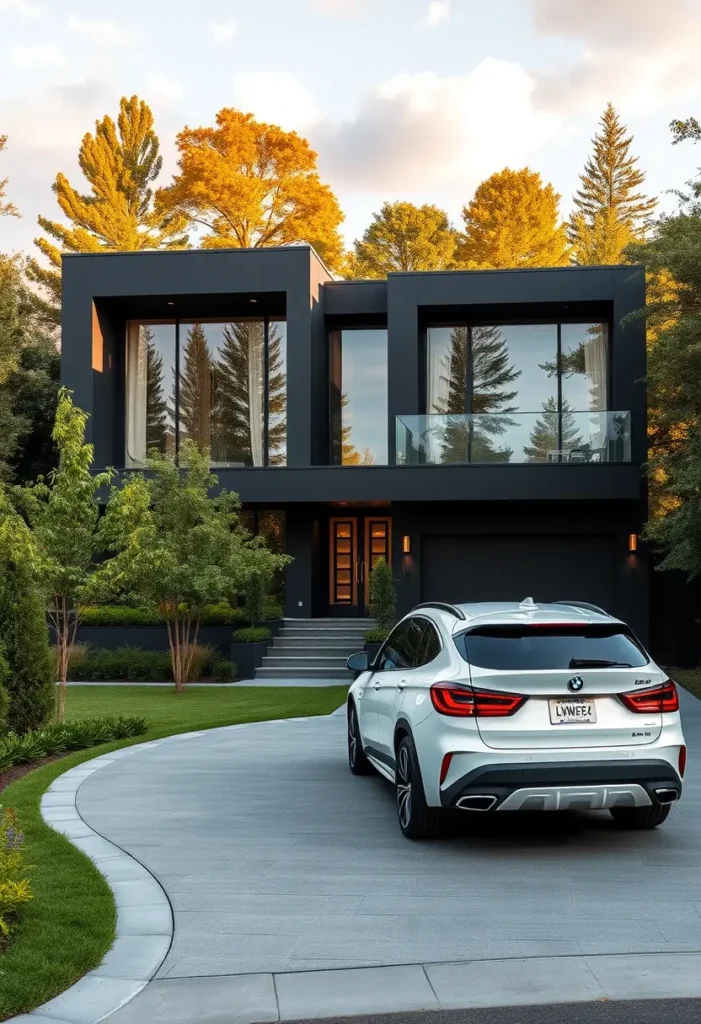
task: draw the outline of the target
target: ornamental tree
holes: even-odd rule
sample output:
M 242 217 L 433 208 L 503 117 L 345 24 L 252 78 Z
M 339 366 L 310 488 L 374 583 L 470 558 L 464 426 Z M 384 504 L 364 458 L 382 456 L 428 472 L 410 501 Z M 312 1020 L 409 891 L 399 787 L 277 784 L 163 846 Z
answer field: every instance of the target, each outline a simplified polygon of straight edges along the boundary
M 259 574 L 269 577 L 292 560 L 286 555 L 274 554 L 260 538 L 254 538 L 242 525 L 238 516 L 240 505 L 237 495 L 226 491 L 216 493 L 218 478 L 210 472 L 210 451 L 200 452 L 195 442 L 187 438 L 181 446 L 178 466 L 171 457 L 152 451 L 147 461 L 147 473 L 130 474 L 121 486 L 113 486 L 100 528 L 101 544 L 113 556 L 101 564 L 90 582 L 93 600 L 123 600 L 158 608 L 166 621 L 176 692 L 182 693 L 189 678 L 202 615 L 207 605 L 230 599 L 247 590 L 252 577 Z
M 376 623 L 378 629 L 389 631 L 394 623 L 396 615 L 396 592 L 393 573 L 385 559 L 380 558 L 370 572 L 369 583 L 370 611 Z
M 95 568 L 94 557 L 98 550 L 97 528 L 99 517 L 98 491 L 111 480 L 111 469 L 95 475 L 91 471 L 94 454 L 93 445 L 85 443 L 85 431 L 88 415 L 73 404 L 70 391 L 61 388 L 52 437 L 58 453 L 58 466 L 46 477 L 15 491 L 32 528 L 36 547 L 35 568 L 38 584 L 48 603 L 49 618 L 56 635 L 58 671 L 57 721 L 63 721 L 65 711 L 67 666 L 80 618 L 80 607 L 84 600 L 90 578 Z

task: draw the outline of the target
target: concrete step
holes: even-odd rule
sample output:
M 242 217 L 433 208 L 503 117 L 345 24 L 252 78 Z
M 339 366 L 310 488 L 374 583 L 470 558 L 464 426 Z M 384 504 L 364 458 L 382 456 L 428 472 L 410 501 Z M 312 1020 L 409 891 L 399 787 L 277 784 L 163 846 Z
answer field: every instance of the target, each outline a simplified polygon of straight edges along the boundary
M 321 643 L 317 644 L 300 644 L 296 641 L 281 641 L 277 638 L 268 652 L 289 656 L 334 656 L 341 657 L 347 652 L 354 653 L 364 645 L 342 643 L 336 644 Z
M 289 636 L 286 634 L 281 634 L 275 639 L 275 643 L 280 643 L 291 644 L 295 646 L 332 646 L 345 648 L 349 646 L 363 646 L 364 640 L 362 635 L 355 636 L 351 635 L 339 637 L 328 636 L 324 635 L 316 635 L 312 637 L 306 637 L 298 635 Z
M 293 669 L 279 668 L 268 669 L 264 667 L 256 670 L 255 677 L 264 679 L 287 678 L 301 679 L 305 678 L 316 679 L 332 679 L 350 684 L 352 680 L 352 673 L 345 669 L 332 668 L 308 669 L 302 672 L 297 668 Z
M 278 634 L 280 636 L 297 636 L 303 638 L 311 638 L 321 636 L 332 638 L 342 638 L 347 636 L 354 637 L 363 637 L 367 630 L 357 630 L 345 628 L 322 627 L 318 627 L 311 629 L 304 629 L 297 627 L 283 627 Z
M 268 669 L 283 668 L 295 669 L 298 675 L 304 676 L 308 670 L 313 669 L 327 669 L 325 668 L 345 669 L 346 662 L 346 658 L 297 658 L 277 657 L 268 655 L 263 658 L 262 668 Z

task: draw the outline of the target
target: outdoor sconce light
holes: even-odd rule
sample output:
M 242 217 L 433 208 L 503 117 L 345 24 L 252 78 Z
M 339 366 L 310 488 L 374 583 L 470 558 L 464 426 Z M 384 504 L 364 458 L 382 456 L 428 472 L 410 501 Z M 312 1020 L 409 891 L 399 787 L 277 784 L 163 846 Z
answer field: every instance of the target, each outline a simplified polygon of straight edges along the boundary
M 411 539 L 409 535 L 403 535 L 402 549 L 403 553 L 407 555 L 411 553 Z
M 628 540 L 628 546 L 629 552 L 633 553 L 637 551 L 638 545 L 638 535 L 635 533 L 630 533 Z

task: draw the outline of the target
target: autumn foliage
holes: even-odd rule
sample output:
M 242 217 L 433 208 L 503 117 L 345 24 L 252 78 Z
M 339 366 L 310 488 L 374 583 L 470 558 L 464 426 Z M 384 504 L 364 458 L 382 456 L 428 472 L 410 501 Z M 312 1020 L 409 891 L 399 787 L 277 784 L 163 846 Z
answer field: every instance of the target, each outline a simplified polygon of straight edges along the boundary
M 157 197 L 158 208 L 165 214 L 181 214 L 207 231 L 202 240 L 202 247 L 253 247 L 283 245 L 298 241 L 308 241 L 331 268 L 338 265 L 342 255 L 342 244 L 338 229 L 344 215 L 330 187 L 322 183 L 316 169 L 316 154 L 305 139 L 293 132 L 255 121 L 252 115 L 225 107 L 217 114 L 215 127 L 185 128 L 178 136 L 179 170 L 172 185 L 159 191 Z

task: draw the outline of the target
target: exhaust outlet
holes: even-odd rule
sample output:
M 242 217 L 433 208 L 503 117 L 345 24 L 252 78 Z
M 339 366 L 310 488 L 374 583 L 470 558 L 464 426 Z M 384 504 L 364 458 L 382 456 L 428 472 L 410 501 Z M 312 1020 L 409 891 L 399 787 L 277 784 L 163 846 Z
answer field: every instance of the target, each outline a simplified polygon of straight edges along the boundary
M 655 794 L 659 803 L 664 804 L 669 804 L 676 801 L 678 798 L 678 793 L 676 789 L 663 788 L 655 790 Z
M 459 799 L 456 806 L 461 809 L 486 812 L 492 809 L 497 801 L 497 797 L 493 795 L 472 795 L 463 797 Z

